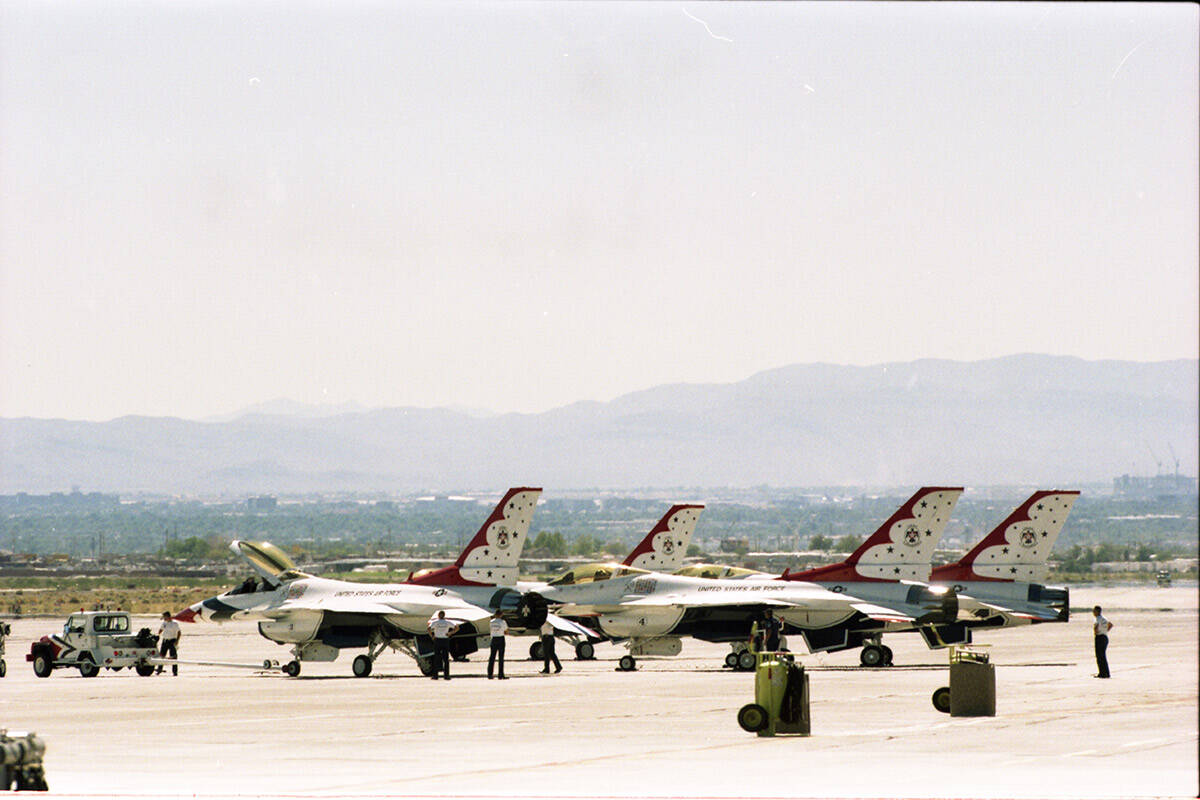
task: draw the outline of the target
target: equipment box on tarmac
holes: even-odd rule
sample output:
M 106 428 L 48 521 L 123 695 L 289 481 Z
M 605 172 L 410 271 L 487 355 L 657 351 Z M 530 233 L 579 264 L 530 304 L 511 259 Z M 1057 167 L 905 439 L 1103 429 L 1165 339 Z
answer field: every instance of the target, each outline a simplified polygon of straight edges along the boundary
M 756 670 L 755 691 L 755 702 L 744 706 L 738 713 L 738 723 L 747 732 L 754 732 L 761 736 L 773 736 L 778 733 L 810 735 L 809 694 L 808 677 L 803 667 L 795 663 L 791 655 L 787 653 L 759 653 Z
M 950 654 L 950 685 L 934 692 L 933 703 L 937 709 L 956 717 L 995 716 L 996 710 L 995 668 L 990 662 L 988 654 L 978 645 L 967 647 L 952 647 Z

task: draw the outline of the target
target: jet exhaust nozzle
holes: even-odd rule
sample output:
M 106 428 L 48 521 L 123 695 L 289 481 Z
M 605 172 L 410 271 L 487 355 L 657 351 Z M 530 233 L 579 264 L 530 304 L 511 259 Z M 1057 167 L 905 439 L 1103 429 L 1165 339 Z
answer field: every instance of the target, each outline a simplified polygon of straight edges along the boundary
M 957 594 L 953 589 L 945 587 L 914 586 L 909 592 L 907 602 L 925 609 L 926 613 L 916 620 L 923 624 L 950 624 L 957 620 L 959 605 Z
M 544 597 L 535 592 L 521 593 L 513 589 L 506 588 L 500 590 L 492 597 L 490 605 L 494 609 L 499 609 L 508 623 L 514 628 L 531 629 L 539 628 L 545 623 L 548 613 L 548 603 Z

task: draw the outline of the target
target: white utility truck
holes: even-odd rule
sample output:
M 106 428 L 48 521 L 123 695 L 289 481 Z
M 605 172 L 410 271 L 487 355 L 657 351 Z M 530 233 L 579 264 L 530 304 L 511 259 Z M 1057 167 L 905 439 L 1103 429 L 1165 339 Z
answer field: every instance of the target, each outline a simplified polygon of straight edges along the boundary
M 156 667 L 149 660 L 157 657 L 157 636 L 151 633 L 149 628 L 143 628 L 132 635 L 130 614 L 120 611 L 82 611 L 71 615 L 64 625 L 62 634 L 43 636 L 40 640 L 33 642 L 26 660 L 32 662 L 34 674 L 40 677 L 48 677 L 54 669 L 67 667 L 78 668 L 83 677 L 95 677 L 102 668 L 115 670 L 130 667 L 142 676 L 150 676 Z

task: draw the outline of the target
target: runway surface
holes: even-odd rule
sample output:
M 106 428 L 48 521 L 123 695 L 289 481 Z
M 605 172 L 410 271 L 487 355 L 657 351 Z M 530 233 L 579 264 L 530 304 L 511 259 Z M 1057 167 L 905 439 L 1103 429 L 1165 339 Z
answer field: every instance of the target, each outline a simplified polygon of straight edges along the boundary
M 541 676 L 539 663 L 512 659 L 527 652 L 529 640 L 509 638 L 509 681 L 486 680 L 486 653 L 453 665 L 451 682 L 429 680 L 403 655 L 386 653 L 366 680 L 350 677 L 351 651 L 330 664 L 306 663 L 299 679 L 220 667 L 183 666 L 179 677 L 139 677 L 126 670 L 85 680 L 73 669 L 38 680 L 24 659 L 31 640 L 61 629 L 62 619 L 13 620 L 7 651 L 8 676 L 0 681 L 0 728 L 35 731 L 47 741 L 46 772 L 53 796 L 339 796 L 601 798 L 914 797 L 1195 797 L 1198 791 L 1197 588 L 1193 585 L 1164 589 L 1071 587 L 1074 608 L 1100 603 L 1115 626 L 1109 651 L 1113 679 L 1094 679 L 1090 614 L 1076 613 L 1070 622 L 983 633 L 975 641 L 989 645 L 997 677 L 997 717 L 954 719 L 933 709 L 930 694 L 948 683 L 946 651 L 928 651 L 916 635 L 890 636 L 896 668 L 857 669 L 858 651 L 799 658 L 810 669 L 812 736 L 759 738 L 738 728 L 736 710 L 753 699 L 753 676 L 720 667 L 728 647 L 686 640 L 681 658 L 641 659 L 636 673 L 614 671 L 623 647 L 599 645 L 595 662 L 564 659 L 562 675 Z M 185 625 L 180 658 L 250 663 L 287 658 L 287 651 L 261 638 L 250 624 Z

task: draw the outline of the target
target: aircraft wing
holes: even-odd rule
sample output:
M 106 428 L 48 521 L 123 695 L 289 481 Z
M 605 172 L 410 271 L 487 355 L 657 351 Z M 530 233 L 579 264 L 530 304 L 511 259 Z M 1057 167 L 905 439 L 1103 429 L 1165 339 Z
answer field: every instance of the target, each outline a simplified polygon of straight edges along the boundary
M 1003 601 L 979 601 L 980 605 L 1003 615 L 1033 622 L 1047 622 L 1061 620 L 1060 614 L 1056 609 L 1041 604 L 1007 600 Z
M 467 622 L 479 628 L 482 623 L 484 628 L 493 611 L 461 601 L 434 605 L 427 602 L 395 600 L 381 600 L 368 597 L 347 596 L 339 597 L 325 596 L 312 601 L 301 598 L 286 601 L 275 609 L 263 613 L 267 617 L 282 618 L 295 611 L 317 611 L 352 614 L 375 615 L 388 618 L 392 623 L 412 632 L 420 633 L 424 632 L 429 619 L 441 610 L 445 611 L 448 618 L 456 622 Z
M 560 632 L 582 636 L 589 640 L 592 640 L 600 638 L 596 632 L 584 626 L 562 617 L 555 614 L 548 614 L 547 619 L 556 630 Z
M 911 623 L 915 621 L 916 617 L 898 610 L 864 602 L 851 603 L 851 608 L 876 621 L 902 623 Z
M 701 593 L 674 593 L 650 595 L 621 603 L 621 608 L 656 607 L 712 607 L 765 606 L 783 610 L 792 609 L 831 610 L 827 603 L 814 604 L 801 599 L 794 600 L 751 592 L 738 596 L 705 592 Z M 845 605 L 837 606 L 847 611 L 856 611 L 871 619 L 883 622 L 912 623 L 923 610 L 907 607 L 898 603 L 894 608 L 856 600 L 851 596 L 842 595 Z

